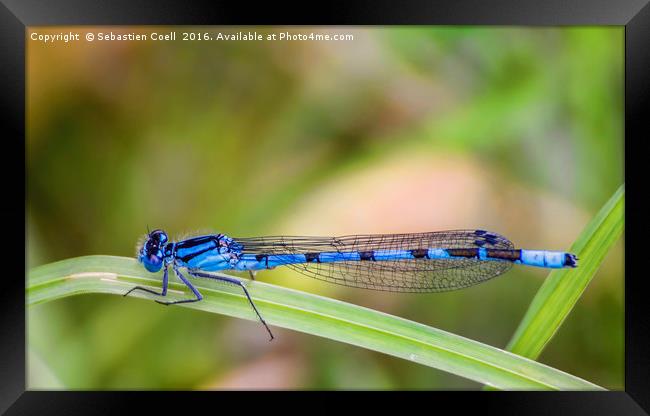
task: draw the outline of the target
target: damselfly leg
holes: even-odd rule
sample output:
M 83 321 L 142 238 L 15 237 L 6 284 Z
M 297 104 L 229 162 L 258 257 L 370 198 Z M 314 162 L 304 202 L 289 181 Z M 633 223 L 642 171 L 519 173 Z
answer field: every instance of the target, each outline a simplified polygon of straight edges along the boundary
M 221 276 L 213 275 L 206 273 L 199 272 L 191 270 L 188 270 L 188 272 L 191 276 L 201 278 L 207 278 L 233 284 L 238 286 L 242 289 L 250 304 L 253 309 L 263 325 L 266 329 L 270 336 L 270 340 L 275 339 L 271 331 L 266 322 L 262 317 L 249 294 L 249 293 L 244 284 L 240 281 L 236 279 L 232 278 L 228 278 Z
M 165 305 L 169 305 L 181 303 L 187 303 L 196 302 L 202 300 L 202 296 L 198 290 L 182 275 L 176 266 L 174 266 L 174 271 L 176 274 L 194 294 L 196 297 L 193 299 L 188 299 L 173 301 L 166 302 L 155 299 L 157 303 Z M 159 296 L 165 297 L 167 295 L 168 283 L 168 268 L 169 267 L 165 266 L 163 273 L 162 289 L 160 293 L 148 288 L 137 286 L 131 289 L 122 296 L 128 296 L 132 291 L 138 290 L 153 294 Z
M 163 273 L 162 291 L 159 293 L 151 289 L 140 286 L 136 286 L 131 289 L 122 296 L 128 296 L 132 292 L 138 290 L 153 294 L 159 296 L 166 296 L 167 292 L 168 284 L 168 269 L 166 266 Z
M 180 271 L 177 266 L 174 265 L 173 268 L 176 274 L 183 282 L 194 294 L 197 297 L 193 299 L 186 299 L 166 302 L 158 300 L 154 300 L 158 303 L 168 306 L 169 305 L 184 303 L 190 303 L 199 301 L 203 299 L 201 294 L 191 283 Z

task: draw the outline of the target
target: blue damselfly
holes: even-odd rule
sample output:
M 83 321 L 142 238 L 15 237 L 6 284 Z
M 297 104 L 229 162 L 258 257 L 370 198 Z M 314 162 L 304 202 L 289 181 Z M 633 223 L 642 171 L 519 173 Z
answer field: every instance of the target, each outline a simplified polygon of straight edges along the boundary
M 201 301 L 202 295 L 180 270 L 185 269 L 190 277 L 212 279 L 236 285 L 242 289 L 253 309 L 273 339 L 271 331 L 257 309 L 244 284 L 238 279 L 208 273 L 227 270 L 249 271 L 252 278 L 255 271 L 285 266 L 311 277 L 347 286 L 398 292 L 438 292 L 459 289 L 478 284 L 506 272 L 513 264 L 549 268 L 577 267 L 577 257 L 567 252 L 518 249 L 506 238 L 498 234 L 482 230 L 460 230 L 403 234 L 354 235 L 335 237 L 272 236 L 245 238 L 231 238 L 223 234 L 208 234 L 171 242 L 163 230 L 158 229 L 148 233 L 138 252 L 138 259 L 149 272 L 157 272 L 163 269 L 163 279 L 161 292 L 138 286 L 131 289 L 125 296 L 137 289 L 163 297 L 167 295 L 169 266 L 179 278 L 193 293 L 195 298 L 172 301 L 155 300 L 165 305 Z

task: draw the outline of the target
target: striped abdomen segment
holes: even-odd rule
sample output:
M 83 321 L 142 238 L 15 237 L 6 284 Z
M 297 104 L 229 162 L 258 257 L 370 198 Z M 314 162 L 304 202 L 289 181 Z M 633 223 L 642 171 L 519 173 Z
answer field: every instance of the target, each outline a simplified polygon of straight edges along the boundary
M 382 250 L 339 252 L 319 252 L 299 254 L 242 254 L 235 268 L 241 270 L 256 270 L 285 265 L 305 263 L 327 263 L 356 261 L 363 262 L 368 261 L 372 262 L 410 260 L 441 260 L 476 259 L 482 261 L 503 261 L 532 266 L 550 268 L 576 267 L 576 258 L 571 254 L 562 252 L 508 249 L 470 248 L 432 248 L 430 249 L 395 250 Z
M 453 257 L 476 258 L 480 260 L 488 261 L 495 260 L 508 261 L 519 264 L 538 267 L 549 268 L 577 267 L 577 258 L 572 254 L 564 252 L 535 250 L 515 249 L 510 249 L 460 248 L 458 249 L 446 249 L 447 253 Z

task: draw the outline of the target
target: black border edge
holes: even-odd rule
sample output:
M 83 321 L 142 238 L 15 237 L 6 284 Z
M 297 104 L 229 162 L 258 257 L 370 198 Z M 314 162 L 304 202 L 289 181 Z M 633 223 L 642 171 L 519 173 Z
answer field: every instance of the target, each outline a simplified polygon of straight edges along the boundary
M 19 225 L 19 217 L 25 218 L 25 185 L 18 178 L 18 171 L 25 171 L 25 25 L 4 6 L 0 4 L 0 50 L 5 57 L 0 62 L 0 116 L 3 120 L 3 156 L 0 165 L 0 174 L 3 179 L 3 188 L 8 194 L 3 195 L 0 213 L 5 220 L 4 225 L 9 227 L 4 236 L 13 235 L 13 244 L 5 239 L 1 239 L 3 245 L 2 249 L 6 256 L 16 259 L 25 257 L 25 247 L 15 243 L 19 241 L 19 236 L 25 236 L 25 225 Z M 24 280 L 25 265 L 17 261 L 9 262 L 5 261 L 2 267 L 6 267 L 3 278 L 4 294 L 0 303 L 0 368 L 4 378 L 0 384 L 0 412 L 4 411 L 26 388 L 25 373 L 25 291 Z M 13 192 L 9 193 L 11 187 Z
M 650 409 L 650 385 L 649 381 L 650 369 L 650 326 L 649 322 L 650 307 L 644 287 L 648 280 L 639 264 L 639 259 L 645 258 L 640 245 L 633 243 L 641 240 L 650 228 L 644 208 L 644 194 L 647 194 L 647 186 L 642 169 L 647 166 L 648 144 L 650 133 L 650 3 L 646 5 L 626 26 L 625 111 L 626 196 L 625 207 L 626 224 L 635 224 L 625 227 L 626 239 L 625 249 L 626 267 L 625 294 L 626 319 L 625 330 L 626 361 L 625 366 L 625 390 L 643 409 Z
M 647 0 L 620 0 L 616 2 L 609 0 L 547 0 L 543 1 L 527 0 L 439 0 L 435 1 L 417 0 L 368 0 L 317 2 L 310 2 L 308 9 L 303 5 L 284 2 L 261 2 L 253 4 L 247 1 L 238 2 L 230 0 L 196 1 L 184 5 L 174 0 L 149 0 L 145 1 L 115 0 L 110 1 L 70 0 L 51 2 L 35 0 L 2 0 L 26 26 L 47 25 L 81 25 L 184 24 L 233 24 L 236 18 L 238 24 L 257 25 L 268 24 L 333 25 L 367 24 L 378 25 L 394 24 L 513 25 L 625 25 L 646 4 Z
M 623 392 L 528 392 L 473 392 L 470 400 L 464 400 L 469 393 L 461 391 L 441 391 L 431 392 L 411 392 L 406 398 L 395 397 L 401 395 L 406 396 L 405 392 L 355 392 L 350 401 L 365 395 L 362 406 L 366 409 L 397 399 L 407 399 L 410 406 L 421 399 L 429 408 L 442 409 L 448 407 L 453 410 L 480 409 L 482 414 L 523 415 L 547 415 L 560 414 L 593 416 L 598 415 L 647 415 L 640 407 Z M 77 414 L 115 414 L 119 411 L 133 410 L 145 405 L 149 415 L 159 410 L 169 413 L 177 409 L 185 415 L 208 406 L 219 409 L 217 402 L 226 399 L 239 404 L 238 411 L 244 405 L 247 411 L 259 405 L 261 409 L 286 409 L 288 392 L 258 392 L 264 395 L 260 401 L 245 400 L 246 392 L 113 392 L 78 392 L 70 391 L 54 392 L 50 391 L 34 392 L 30 391 L 22 395 L 6 414 L 10 415 Z M 337 400 L 322 400 L 323 392 L 299 392 L 305 402 L 310 399 L 318 399 L 318 410 L 331 409 L 340 410 L 345 404 Z M 293 402 L 292 407 L 300 408 L 298 402 Z M 179 404 L 177 398 L 192 400 L 185 400 Z M 306 413 L 311 413 L 315 409 L 307 409 Z M 337 392 L 325 393 L 332 396 Z
M 569 3 L 561 0 L 542 2 L 533 1 L 499 0 L 486 3 L 479 0 L 450 0 L 427 4 L 412 0 L 392 3 L 387 0 L 375 2 L 361 1 L 344 5 L 315 5 L 318 9 L 307 10 L 295 9 L 289 14 L 278 5 L 255 8 L 245 2 L 238 6 L 233 2 L 200 2 L 188 7 L 166 0 L 141 2 L 137 5 L 126 0 L 115 0 L 108 6 L 102 1 L 67 0 L 54 3 L 33 1 L 1 0 L 0 15 L 1 50 L 7 57 L 0 66 L 2 116 L 6 118 L 4 144 L 18 147 L 23 157 L 6 157 L 1 165 L 6 178 L 14 178 L 17 169 L 25 169 L 25 30 L 27 25 L 144 24 L 241 24 L 243 19 L 234 20 L 234 16 L 247 16 L 246 24 L 292 23 L 311 24 L 392 24 L 399 23 L 438 24 L 541 25 L 626 25 L 625 56 L 625 117 L 626 197 L 625 216 L 635 227 L 626 227 L 626 275 L 637 277 L 625 280 L 626 317 L 626 357 L 625 392 L 571 392 L 547 394 L 533 392 L 511 393 L 480 393 L 472 397 L 473 404 L 489 406 L 499 400 L 499 409 L 508 413 L 542 414 L 562 410 L 578 414 L 644 414 L 640 407 L 650 409 L 648 378 L 650 363 L 647 351 L 650 329 L 648 318 L 649 306 L 642 285 L 645 273 L 634 265 L 642 256 L 641 247 L 631 244 L 647 227 L 643 225 L 643 190 L 635 192 L 637 181 L 636 170 L 644 167 L 641 158 L 647 156 L 649 131 L 650 59 L 650 7 L 647 0 L 629 0 L 618 2 L 603 0 L 580 0 Z M 18 279 L 4 279 L 9 288 L 0 308 L 0 361 L 3 374 L 12 375 L 0 382 L 0 412 L 4 411 L 19 397 L 8 413 L 62 412 L 115 409 L 126 396 L 135 403 L 134 393 L 25 392 L 25 337 L 24 282 Z M 9 218 L 26 215 L 18 203 L 4 203 L 1 208 Z M 460 392 L 435 392 L 436 401 L 450 400 L 457 409 Z M 25 231 L 17 222 L 5 221 L 23 235 Z M 273 400 L 267 395 L 264 401 L 270 406 Z M 156 395 L 146 395 L 148 405 Z M 19 192 L 25 201 L 25 186 Z M 207 394 L 192 395 L 206 399 Z M 15 243 L 10 249 L 17 255 Z

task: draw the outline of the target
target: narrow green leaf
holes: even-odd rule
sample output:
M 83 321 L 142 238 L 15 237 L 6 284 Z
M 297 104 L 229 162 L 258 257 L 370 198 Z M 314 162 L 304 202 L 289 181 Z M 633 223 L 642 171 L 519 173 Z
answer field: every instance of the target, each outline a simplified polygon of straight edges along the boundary
M 610 248 L 621 236 L 624 226 L 624 185 L 622 185 L 587 226 L 569 250 L 579 257 L 578 269 L 559 269 L 551 272 L 534 298 L 523 319 L 507 347 L 509 351 L 536 360 L 545 346 L 549 342 L 570 312 L 597 271 Z
M 402 358 L 502 389 L 535 389 L 596 390 L 601 387 L 561 371 L 514 354 L 434 328 L 369 309 L 327 298 L 260 282 L 243 280 L 261 313 L 270 325 L 283 327 L 347 343 Z M 30 272 L 28 277 L 27 298 L 29 306 L 76 294 L 87 293 L 103 293 L 122 294 L 135 285 L 160 287 L 160 275 L 149 274 L 133 259 L 108 256 L 89 256 L 66 260 L 38 267 Z M 204 279 L 195 279 L 194 282 L 204 296 L 204 301 L 181 306 L 253 320 L 255 316 L 239 287 Z M 170 281 L 170 298 L 188 297 L 180 283 Z M 148 295 L 134 292 L 133 296 L 144 297 Z M 267 335 L 260 326 L 260 336 Z

